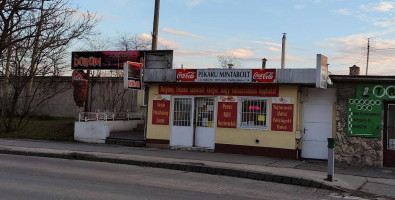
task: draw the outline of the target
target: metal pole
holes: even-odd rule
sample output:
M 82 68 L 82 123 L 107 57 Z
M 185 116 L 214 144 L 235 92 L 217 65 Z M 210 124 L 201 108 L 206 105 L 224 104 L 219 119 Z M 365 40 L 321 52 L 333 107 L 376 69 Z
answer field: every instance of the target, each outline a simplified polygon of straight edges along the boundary
M 334 150 L 336 143 L 335 139 L 333 138 L 328 138 L 328 158 L 327 175 L 327 179 L 325 180 L 333 182 L 334 178 Z
M 286 33 L 283 33 L 282 42 L 282 47 L 281 62 L 281 69 L 285 69 L 285 65 L 286 53 Z
M 366 71 L 366 77 L 368 74 L 368 68 L 369 60 L 370 46 L 370 38 L 368 38 L 367 49 L 367 56 Z
M 89 101 L 89 97 L 90 83 L 90 70 L 87 70 L 87 76 L 88 84 L 87 88 L 88 87 L 86 92 L 87 92 L 86 96 L 85 105 L 85 110 L 83 111 L 88 112 Z
M 152 50 L 157 50 L 157 45 L 158 31 L 159 15 L 160 0 L 155 0 L 155 4 L 154 19 L 153 27 L 152 38 Z

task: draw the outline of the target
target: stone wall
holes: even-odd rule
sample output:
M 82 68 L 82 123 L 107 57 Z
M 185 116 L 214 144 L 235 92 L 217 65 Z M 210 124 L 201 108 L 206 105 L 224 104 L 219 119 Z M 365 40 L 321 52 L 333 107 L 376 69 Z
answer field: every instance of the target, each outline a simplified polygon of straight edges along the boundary
M 381 167 L 383 163 L 383 145 L 382 138 L 373 138 L 355 137 L 351 137 L 347 136 L 347 117 L 348 119 L 347 106 L 348 98 L 354 98 L 356 93 L 356 83 L 336 83 L 335 85 L 337 89 L 337 102 L 336 125 L 336 137 L 337 143 L 335 149 L 335 162 L 345 164 L 356 166 L 370 166 Z

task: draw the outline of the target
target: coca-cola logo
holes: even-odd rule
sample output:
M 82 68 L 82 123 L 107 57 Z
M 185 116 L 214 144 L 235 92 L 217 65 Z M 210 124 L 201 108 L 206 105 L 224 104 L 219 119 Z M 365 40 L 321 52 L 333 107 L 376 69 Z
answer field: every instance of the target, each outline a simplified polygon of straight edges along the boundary
M 266 72 L 262 74 L 262 73 L 255 72 L 253 75 L 253 79 L 273 79 L 274 75 L 274 72 Z
M 177 79 L 194 79 L 195 77 L 196 72 L 195 74 L 195 72 L 191 72 L 183 73 L 181 72 L 177 74 Z
M 197 77 L 197 73 L 195 69 L 177 69 L 176 77 L 177 81 L 192 82 L 194 82 L 195 81 Z

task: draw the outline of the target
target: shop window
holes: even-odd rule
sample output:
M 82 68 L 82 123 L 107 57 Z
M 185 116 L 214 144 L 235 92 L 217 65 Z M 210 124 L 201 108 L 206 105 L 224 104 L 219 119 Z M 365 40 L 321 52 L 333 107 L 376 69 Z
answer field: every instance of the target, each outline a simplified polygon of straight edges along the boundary
M 192 99 L 190 98 L 174 98 L 174 102 L 173 121 L 173 126 L 191 126 Z
M 266 98 L 242 98 L 241 100 L 239 112 L 239 127 L 241 128 L 262 129 L 268 129 L 268 99 Z

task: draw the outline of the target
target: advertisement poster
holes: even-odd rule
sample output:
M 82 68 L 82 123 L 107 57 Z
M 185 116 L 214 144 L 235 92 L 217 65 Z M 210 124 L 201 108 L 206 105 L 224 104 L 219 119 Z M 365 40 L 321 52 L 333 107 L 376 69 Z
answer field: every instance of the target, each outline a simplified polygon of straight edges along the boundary
M 152 124 L 159 125 L 169 125 L 170 101 L 165 99 L 161 99 L 163 100 L 153 100 L 152 120 Z
M 252 82 L 267 83 L 274 83 L 276 76 L 276 69 L 252 69 Z
M 348 101 L 348 122 L 347 135 L 349 136 L 372 137 L 379 138 L 381 135 L 382 121 L 382 101 L 378 99 L 368 99 L 350 98 Z
M 225 96 L 223 97 L 219 97 L 218 107 L 217 126 L 217 127 L 224 128 L 236 128 L 237 126 L 237 105 L 236 98 L 231 96 Z
M 293 120 L 294 106 L 293 104 L 277 103 L 272 103 L 272 110 L 271 129 L 273 131 L 286 131 L 290 132 L 293 131 Z

